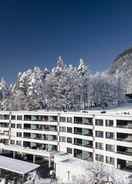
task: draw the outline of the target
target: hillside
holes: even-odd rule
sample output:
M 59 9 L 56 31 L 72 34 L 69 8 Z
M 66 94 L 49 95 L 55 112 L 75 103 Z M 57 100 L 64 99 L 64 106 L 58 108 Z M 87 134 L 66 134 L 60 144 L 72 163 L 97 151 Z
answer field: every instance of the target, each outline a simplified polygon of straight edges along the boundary
M 129 48 L 119 55 L 117 57 L 113 62 L 109 72 L 111 74 L 109 75 L 114 75 L 119 78 L 119 79 L 123 81 L 124 85 L 124 87 L 126 91 L 127 94 L 131 94 L 132 92 L 132 48 Z

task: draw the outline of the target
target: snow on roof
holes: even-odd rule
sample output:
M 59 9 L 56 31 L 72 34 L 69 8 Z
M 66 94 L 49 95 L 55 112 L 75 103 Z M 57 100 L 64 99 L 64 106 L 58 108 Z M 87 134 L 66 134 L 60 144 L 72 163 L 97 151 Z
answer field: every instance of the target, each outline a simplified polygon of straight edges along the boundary
M 11 112 L 12 115 L 18 114 L 23 115 L 51 115 L 55 116 L 53 115 L 63 114 L 63 113 L 68 116 L 73 115 L 80 115 L 80 116 L 85 114 L 87 117 L 87 114 L 92 116 L 95 115 L 131 115 L 132 117 L 132 103 L 125 103 L 119 106 L 113 106 L 108 108 L 102 109 L 104 108 L 93 108 L 88 110 L 72 111 L 63 111 L 47 110 L 43 110 L 45 109 L 40 110 L 26 111 L 27 110 L 18 111 L 0 111 L 0 115 L 1 114 L 9 113 L 8 114 Z
M 19 174 L 23 175 L 38 168 L 39 166 L 39 165 L 23 161 L 15 159 L 9 158 L 4 156 L 0 156 L 0 168 L 6 170 Z
M 88 162 L 84 160 L 78 159 L 74 157 L 70 154 L 66 153 L 67 154 L 63 153 L 59 153 L 55 155 L 54 158 L 54 162 L 57 163 L 61 164 L 65 164 L 65 166 L 71 167 L 75 167 L 84 168 L 84 169 L 88 168 L 89 165 L 89 167 L 92 166 L 93 163 L 91 162 L 90 161 L 88 165 Z

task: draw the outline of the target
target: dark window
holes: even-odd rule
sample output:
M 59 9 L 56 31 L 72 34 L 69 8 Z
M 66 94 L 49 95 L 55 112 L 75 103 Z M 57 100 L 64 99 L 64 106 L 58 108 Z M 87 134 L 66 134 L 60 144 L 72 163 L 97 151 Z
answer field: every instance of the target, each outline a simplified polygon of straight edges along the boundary
M 57 116 L 50 116 L 49 119 L 50 122 L 57 122 L 58 120 Z
M 66 117 L 60 117 L 60 122 L 66 122 Z
M 18 115 L 17 118 L 17 120 L 22 120 L 22 116 Z
M 15 144 L 15 140 L 11 140 L 10 144 L 11 142 L 11 144 Z
M 78 124 L 82 124 L 82 117 L 74 117 L 74 123 Z
M 7 120 L 9 120 L 9 115 L 4 115 L 4 119 Z
M 104 162 L 104 156 L 99 154 L 96 154 L 96 159 L 97 161 Z
M 31 115 L 24 115 L 24 120 L 27 121 L 31 121 Z
M 93 118 L 87 118 L 83 117 L 83 124 L 92 125 L 93 124 L 92 119 Z
M 97 142 L 96 142 L 95 146 L 96 144 L 96 149 L 100 149 L 103 150 L 103 143 Z
M 21 132 L 17 132 L 17 137 L 22 137 L 22 133 Z
M 60 132 L 66 132 L 66 127 L 63 126 L 59 128 Z
M 114 158 L 106 156 L 106 163 L 113 165 L 114 165 Z
M 22 125 L 21 124 L 17 124 L 17 128 L 20 129 L 22 128 Z
M 110 132 L 106 132 L 106 138 L 109 139 L 114 139 L 114 133 Z
M 95 121 L 95 125 L 98 126 L 103 126 L 103 120 L 101 119 L 96 119 Z
M 4 115 L 0 115 L 0 119 L 5 120 L 9 120 L 9 115 L 5 114 Z
M 96 131 L 96 137 L 97 137 L 103 138 L 103 134 L 104 136 L 103 131 Z
M 13 124 L 15 123 L 11 124 L 11 128 L 15 128 L 15 124 Z
M 114 152 L 114 145 L 106 144 L 106 151 Z
M 72 148 L 67 148 L 67 153 L 73 154 L 72 153 Z
M 106 126 L 113 127 L 113 120 L 106 120 L 105 122 Z
M 60 136 L 59 139 L 60 142 L 66 142 L 66 137 L 62 136 Z
M 68 137 L 67 140 L 68 143 L 72 143 L 72 138 Z
M 67 121 L 68 123 L 72 123 L 72 117 L 67 117 Z
M 21 145 L 21 141 L 16 141 L 16 145 Z
M 68 133 L 72 133 L 72 128 L 71 127 L 67 127 L 67 131 Z
M 12 115 L 11 118 L 11 120 L 15 120 L 16 119 L 15 115 Z

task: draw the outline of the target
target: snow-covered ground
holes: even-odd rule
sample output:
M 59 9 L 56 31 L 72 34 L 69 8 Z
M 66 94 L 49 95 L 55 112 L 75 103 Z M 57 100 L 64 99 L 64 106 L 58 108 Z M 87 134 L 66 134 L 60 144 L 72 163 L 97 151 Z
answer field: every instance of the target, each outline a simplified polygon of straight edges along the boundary
M 41 178 L 40 179 L 36 179 L 35 184 L 57 184 L 56 181 L 51 181 L 51 179 L 49 178 L 44 178 L 46 179 Z

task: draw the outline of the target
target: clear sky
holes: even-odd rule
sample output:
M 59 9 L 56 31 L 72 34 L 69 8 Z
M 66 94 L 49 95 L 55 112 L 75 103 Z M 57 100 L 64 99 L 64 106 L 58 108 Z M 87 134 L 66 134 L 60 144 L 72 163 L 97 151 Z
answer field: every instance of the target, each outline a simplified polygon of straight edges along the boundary
M 4 76 L 7 81 L 15 80 L 17 72 L 36 66 L 45 67 L 50 67 L 54 65 L 57 57 L 61 54 L 63 56 L 66 64 L 79 64 L 79 58 L 82 57 L 86 59 L 91 69 L 95 71 L 102 71 L 111 65 L 113 59 L 121 52 L 125 49 L 132 46 L 132 0 L 0 0 L 0 77 Z

